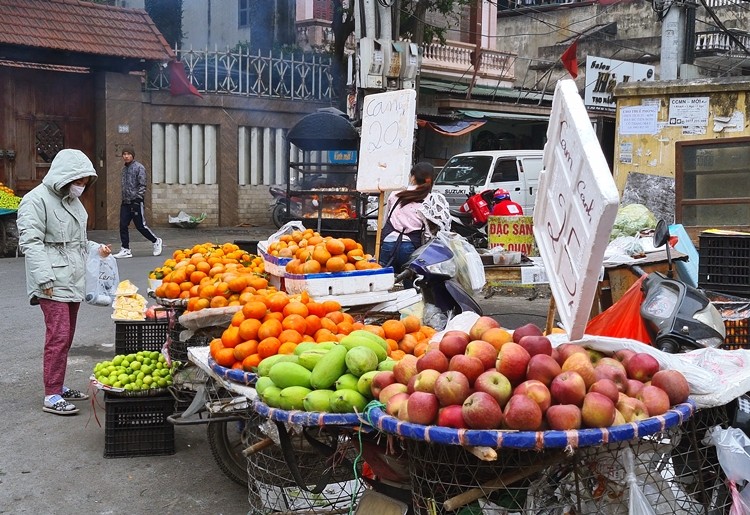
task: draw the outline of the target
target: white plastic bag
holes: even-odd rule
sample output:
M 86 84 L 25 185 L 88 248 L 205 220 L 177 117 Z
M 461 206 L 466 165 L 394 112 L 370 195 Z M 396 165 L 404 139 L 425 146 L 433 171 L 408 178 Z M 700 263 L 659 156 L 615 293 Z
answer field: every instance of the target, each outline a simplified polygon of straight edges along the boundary
M 115 298 L 116 293 L 119 282 L 119 276 L 117 262 L 114 256 L 110 255 L 106 257 L 102 257 L 98 251 L 90 251 L 88 257 L 86 264 L 86 273 L 85 277 L 86 287 L 85 301 L 89 304 L 97 306 L 110 306 Z
M 656 515 L 650 504 L 649 501 L 637 482 L 633 453 L 631 447 L 626 447 L 623 451 L 623 459 L 627 482 L 630 490 L 629 497 L 629 515 Z
M 713 444 L 716 448 L 719 462 L 727 478 L 732 496 L 733 503 L 729 515 L 750 515 L 750 506 L 747 501 L 749 488 L 746 483 L 750 480 L 750 439 L 741 429 L 730 427 L 726 429 L 717 426 L 707 432 L 707 434 L 702 443 Z M 737 484 L 746 484 L 742 494 L 737 488 Z
M 450 232 L 440 231 L 437 236 L 452 250 L 457 269 L 457 280 L 465 289 L 476 293 L 480 291 L 486 283 L 484 268 L 480 255 L 474 247 L 463 237 L 455 233 Z

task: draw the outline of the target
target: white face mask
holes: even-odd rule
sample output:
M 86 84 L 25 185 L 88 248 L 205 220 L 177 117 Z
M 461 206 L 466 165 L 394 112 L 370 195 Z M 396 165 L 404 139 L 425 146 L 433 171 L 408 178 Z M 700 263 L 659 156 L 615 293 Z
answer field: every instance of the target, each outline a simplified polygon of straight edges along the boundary
M 86 187 L 73 184 L 69 188 L 69 193 L 73 196 L 77 198 L 81 196 L 83 193 Z

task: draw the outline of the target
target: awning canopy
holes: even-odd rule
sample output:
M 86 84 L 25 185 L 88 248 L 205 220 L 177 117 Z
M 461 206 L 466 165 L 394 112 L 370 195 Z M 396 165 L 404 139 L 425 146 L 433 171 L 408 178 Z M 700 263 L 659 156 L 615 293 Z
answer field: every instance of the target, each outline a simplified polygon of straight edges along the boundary
M 444 136 L 459 136 L 467 134 L 484 125 L 487 121 L 472 121 L 460 120 L 448 122 L 435 122 L 419 119 L 417 122 L 419 127 L 422 128 L 427 127 Z
M 467 110 L 459 110 L 460 113 L 470 118 L 490 120 L 503 119 L 523 121 L 542 121 L 546 122 L 549 121 L 549 115 L 519 113 L 497 112 L 489 111 Z

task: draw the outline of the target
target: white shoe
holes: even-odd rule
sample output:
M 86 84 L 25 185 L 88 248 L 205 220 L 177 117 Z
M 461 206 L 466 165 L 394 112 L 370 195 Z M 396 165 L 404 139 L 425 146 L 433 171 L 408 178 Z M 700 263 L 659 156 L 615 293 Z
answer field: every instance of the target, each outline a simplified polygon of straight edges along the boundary
M 121 248 L 120 251 L 113 255 L 114 258 L 119 259 L 126 258 L 130 258 L 132 257 L 132 253 L 130 249 L 128 248 Z
M 162 251 L 162 244 L 163 242 L 161 238 L 157 238 L 156 242 L 153 245 L 153 256 L 157 256 L 161 255 Z

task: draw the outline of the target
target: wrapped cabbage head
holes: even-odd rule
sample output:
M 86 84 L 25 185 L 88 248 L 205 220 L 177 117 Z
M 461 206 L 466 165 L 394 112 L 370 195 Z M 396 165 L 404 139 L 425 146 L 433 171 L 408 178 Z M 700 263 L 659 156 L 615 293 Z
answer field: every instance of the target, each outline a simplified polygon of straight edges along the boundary
M 618 211 L 610 237 L 610 241 L 622 236 L 634 236 L 642 230 L 655 228 L 657 221 L 654 215 L 645 205 L 635 203 L 620 207 Z

